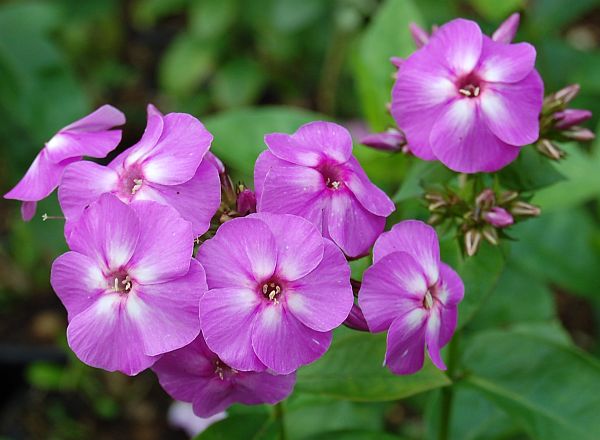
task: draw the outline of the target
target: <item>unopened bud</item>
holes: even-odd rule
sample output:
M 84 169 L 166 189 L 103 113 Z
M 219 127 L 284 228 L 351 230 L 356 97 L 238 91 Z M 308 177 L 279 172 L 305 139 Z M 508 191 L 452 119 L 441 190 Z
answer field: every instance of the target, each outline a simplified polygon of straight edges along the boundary
M 394 56 L 390 58 L 390 61 L 395 67 L 400 68 L 400 67 L 405 60 L 404 59 L 399 57 Z
M 375 149 L 387 151 L 401 151 L 402 147 L 406 144 L 406 139 L 404 134 L 400 131 L 396 129 L 388 129 L 387 131 L 379 133 L 370 134 L 364 137 L 359 142 L 364 145 Z
M 558 91 L 553 95 L 556 100 L 561 102 L 565 104 L 571 101 L 579 92 L 580 88 L 579 84 L 572 84 Z
M 498 198 L 498 202 L 501 206 L 502 205 L 509 202 L 514 200 L 519 196 L 518 192 L 514 191 L 506 191 L 502 193 L 501 193 L 499 197 Z
M 536 144 L 536 149 L 542 154 L 548 157 L 553 160 L 559 160 L 565 156 L 565 152 L 561 150 L 559 146 L 555 144 L 551 141 L 547 139 L 540 139 Z
M 484 220 L 491 225 L 498 228 L 503 228 L 513 224 L 514 220 L 512 216 L 508 211 L 501 207 L 496 206 L 492 208 L 488 211 L 483 214 Z
M 511 208 L 510 211 L 512 215 L 521 216 L 539 216 L 541 213 L 541 209 L 536 206 L 523 201 L 518 201 L 514 203 Z
M 430 36 L 426 31 L 415 23 L 410 23 L 409 28 L 412 37 L 414 41 L 417 48 L 418 49 L 426 45 L 429 41 Z
M 555 126 L 556 129 L 563 130 L 574 126 L 586 121 L 592 117 L 592 112 L 587 110 L 579 109 L 568 109 L 561 111 L 559 111 L 554 114 Z
M 443 216 L 437 213 L 435 213 L 431 215 L 427 221 L 427 223 L 433 226 L 441 224 L 443 222 L 444 218 Z
M 498 233 L 497 233 L 496 229 L 490 226 L 487 226 L 483 228 L 482 233 L 483 237 L 491 244 L 495 246 L 498 245 L 499 241 Z
M 481 243 L 481 238 L 482 236 L 480 231 L 473 229 L 466 232 L 464 239 L 465 249 L 468 256 L 473 256 L 478 250 Z
M 246 188 L 242 189 L 237 196 L 237 212 L 242 215 L 251 214 L 256 212 L 256 196 L 254 192 Z
M 347 318 L 344 322 L 345 326 L 356 330 L 369 332 L 369 328 L 365 318 L 362 311 L 359 306 L 358 307 L 355 303 L 352 307 L 350 312 Z
M 487 188 L 482 191 L 477 197 L 475 201 L 477 206 L 482 209 L 488 209 L 495 204 L 495 194 L 493 190 Z
M 520 13 L 513 13 L 499 26 L 492 36 L 492 40 L 496 41 L 500 43 L 511 43 L 518 29 L 520 21 Z
M 575 126 L 567 130 L 560 132 L 565 138 L 583 142 L 590 141 L 595 139 L 595 134 L 590 130 L 586 128 L 582 127 Z

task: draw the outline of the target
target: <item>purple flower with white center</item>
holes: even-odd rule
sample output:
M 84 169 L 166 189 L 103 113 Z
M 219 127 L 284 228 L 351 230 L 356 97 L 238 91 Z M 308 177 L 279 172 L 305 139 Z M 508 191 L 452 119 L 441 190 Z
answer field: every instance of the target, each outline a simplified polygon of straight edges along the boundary
M 352 140 L 348 131 L 339 125 L 328 122 L 314 122 L 302 126 L 293 135 L 274 133 L 264 137 L 269 150 L 261 154 L 256 162 L 254 174 L 258 212 L 286 213 L 301 216 L 315 224 L 325 237 L 329 238 L 343 250 L 346 255 L 353 257 L 365 255 L 384 228 L 386 219 L 395 208 L 388 196 L 371 182 L 352 153 Z
M 84 212 L 68 237 L 70 251 L 57 258 L 53 264 L 51 274 L 51 284 L 67 310 L 69 322 L 67 333 L 68 344 L 83 363 L 110 371 L 120 371 L 129 375 L 134 375 L 151 366 L 162 354 L 189 344 L 200 332 L 198 305 L 201 294 L 207 289 L 204 270 L 198 261 L 192 259 L 193 239 L 191 224 L 181 218 L 173 208 L 150 201 L 141 201 L 126 205 L 113 195 L 105 193 Z
M 512 215 L 502 207 L 493 207 L 488 211 L 483 214 L 484 220 L 493 226 L 499 228 L 503 228 L 512 225 L 514 222 Z
M 533 143 L 539 137 L 539 117 L 543 100 L 543 82 L 534 67 L 536 50 L 528 43 L 508 44 L 497 42 L 484 35 L 475 22 L 458 18 L 440 27 L 425 46 L 413 54 L 400 66 L 392 94 L 392 115 L 405 134 L 412 153 L 424 160 L 439 160 L 454 171 L 469 173 L 497 171 L 518 157 L 521 146 Z
M 410 220 L 395 225 L 392 230 L 381 235 L 375 244 L 373 255 L 374 265 L 365 271 L 359 296 L 359 303 L 370 330 L 374 332 L 388 331 L 385 364 L 394 374 L 412 374 L 421 369 L 424 362 L 425 346 L 434 364 L 441 369 L 446 369 L 439 350 L 450 341 L 457 324 L 457 306 L 464 296 L 464 286 L 459 276 L 448 266 L 440 261 L 438 239 L 434 229 L 422 222 Z
M 269 369 L 279 374 L 288 374 L 322 356 L 331 344 L 332 330 L 344 322 L 353 306 L 353 295 L 350 283 L 350 269 L 342 252 L 331 241 L 323 238 L 313 224 L 298 216 L 283 214 L 258 213 L 228 221 L 221 226 L 214 237 L 201 245 L 197 257 L 206 270 L 208 289 L 200 301 L 201 328 L 207 344 L 223 361 L 236 370 L 251 371 L 264 371 Z
M 126 204 L 138 200 L 151 200 L 174 207 L 184 219 L 192 223 L 193 231 L 196 236 L 203 234 L 209 228 L 211 219 L 220 204 L 220 182 L 214 156 L 210 156 L 204 161 L 213 138 L 200 121 L 188 114 L 180 113 L 171 113 L 164 116 L 153 106 L 149 104 L 147 127 L 140 141 L 116 157 L 107 167 L 91 162 L 80 162 L 71 165 L 65 170 L 59 190 L 59 200 L 63 211 L 69 223 L 77 219 L 88 205 L 97 199 L 103 193 L 113 193 Z
M 172 397 L 178 400 L 192 403 L 194 412 L 197 416 L 205 418 L 219 413 L 235 403 L 251 405 L 265 403 L 274 404 L 284 399 L 292 392 L 295 382 L 295 373 L 287 375 L 274 375 L 267 372 L 239 371 L 227 365 L 207 346 L 201 334 L 197 339 L 187 346 L 164 355 L 152 368 L 157 375 L 160 383 L 164 390 Z
M 37 202 L 48 196 L 59 184 L 65 167 L 73 162 L 80 161 L 83 156 L 103 158 L 118 145 L 121 139 L 121 130 L 113 130 L 113 127 L 125 124 L 125 117 L 123 113 L 109 105 L 104 105 L 85 117 L 61 129 L 49 140 L 38 154 L 23 178 L 14 188 L 3 196 L 7 199 L 13 199 L 22 201 L 21 213 L 24 220 L 29 222 L 35 213 Z

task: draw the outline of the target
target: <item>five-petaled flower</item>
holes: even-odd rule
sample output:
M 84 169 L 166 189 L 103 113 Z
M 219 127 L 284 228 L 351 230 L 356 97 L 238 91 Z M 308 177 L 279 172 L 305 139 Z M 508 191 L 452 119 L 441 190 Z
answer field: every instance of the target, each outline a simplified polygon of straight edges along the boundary
M 195 341 L 185 347 L 164 355 L 152 368 L 157 375 L 161 385 L 169 395 L 178 400 L 192 403 L 194 412 L 197 416 L 205 418 L 216 414 L 224 410 L 234 403 L 241 403 L 250 405 L 265 403 L 274 404 L 286 398 L 292 392 L 295 382 L 295 373 L 284 375 L 275 375 L 268 372 L 239 371 L 230 367 L 208 348 L 201 334 Z
M 69 321 L 67 336 L 70 347 L 82 361 L 92 366 L 133 375 L 151 366 L 162 354 L 182 347 L 193 341 L 200 331 L 198 304 L 201 295 L 206 289 L 205 273 L 201 265 L 192 258 L 193 238 L 191 224 L 181 218 L 173 208 L 150 201 L 135 202 L 128 206 L 112 194 L 104 194 L 84 212 L 68 237 L 70 251 L 57 258 L 52 266 L 51 284 L 67 310 Z
M 302 126 L 293 135 L 274 133 L 264 137 L 269 150 L 262 153 L 256 163 L 254 176 L 258 211 L 299 215 L 314 223 L 324 236 L 336 243 L 348 256 L 355 257 L 365 255 L 384 228 L 386 219 L 395 208 L 388 196 L 370 181 L 358 162 L 352 155 L 352 140 L 348 130 L 336 124 L 327 122 L 314 122 Z
M 207 241 L 200 247 L 197 258 L 205 268 L 209 290 L 203 296 L 200 302 L 200 312 L 202 331 L 208 345 L 223 361 L 236 370 L 261 371 L 268 369 L 280 374 L 287 374 L 319 358 L 329 347 L 333 329 L 341 324 L 347 317 L 353 304 L 353 295 L 350 283 L 350 269 L 341 251 L 329 239 L 324 239 L 314 225 L 301 217 L 285 214 L 258 213 L 226 222 L 218 230 L 215 237 Z
M 409 220 L 395 225 L 390 231 L 382 234 L 375 244 L 373 256 L 374 264 L 365 271 L 359 297 L 359 303 L 371 332 L 388 331 L 385 363 L 395 374 L 413 374 L 423 367 L 425 346 L 434 364 L 441 369 L 446 369 L 439 350 L 450 341 L 457 324 L 457 305 L 463 299 L 464 287 L 459 276 L 448 266 L 440 261 L 438 238 L 433 228 L 419 221 Z
M 454 171 L 469 173 L 497 171 L 518 157 L 520 147 L 535 142 L 539 135 L 539 120 L 543 99 L 543 82 L 534 67 L 536 56 L 535 48 L 527 43 L 509 44 L 495 41 L 483 34 L 475 22 L 462 19 L 456 19 L 440 27 L 425 46 L 418 50 L 401 64 L 392 93 L 392 115 L 405 134 L 412 153 L 424 160 L 439 160 Z
M 109 105 L 104 105 L 85 117 L 61 129 L 49 140 L 38 154 L 22 179 L 14 188 L 3 196 L 7 199 L 13 199 L 22 201 L 21 213 L 24 220 L 29 221 L 35 214 L 37 202 L 48 196 L 59 184 L 65 168 L 70 164 L 81 160 L 83 156 L 103 158 L 118 145 L 121 139 L 121 130 L 111 129 L 125 123 L 125 117 L 122 112 Z

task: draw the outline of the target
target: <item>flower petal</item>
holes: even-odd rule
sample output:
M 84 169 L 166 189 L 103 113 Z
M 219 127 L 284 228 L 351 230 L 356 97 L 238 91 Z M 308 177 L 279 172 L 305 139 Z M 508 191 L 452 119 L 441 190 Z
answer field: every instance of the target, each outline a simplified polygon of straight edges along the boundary
M 26 201 L 21 203 L 21 210 L 20 208 L 22 219 L 27 222 L 31 220 L 34 216 L 36 212 L 37 206 L 37 202 L 33 201 Z
M 266 368 L 256 355 L 252 347 L 252 329 L 257 310 L 260 306 L 262 300 L 255 291 L 245 288 L 224 288 L 210 290 L 204 294 L 200 301 L 200 317 L 202 325 L 202 332 L 209 348 L 214 352 L 226 363 L 233 368 L 245 371 L 264 371 Z
M 395 206 L 391 199 L 387 195 L 387 194 L 371 182 L 357 160 L 352 156 L 347 163 L 352 171 L 345 179 L 346 184 L 363 207 L 372 213 L 379 216 L 386 217 L 390 215 L 395 210 Z
M 534 70 L 521 81 L 514 83 L 504 83 L 490 84 L 481 95 L 481 108 L 484 122 L 495 136 L 507 144 L 521 146 L 535 142 L 539 136 L 539 116 L 542 108 L 543 98 L 543 83 L 538 73 Z
M 135 280 L 143 284 L 151 284 L 160 283 L 184 275 L 188 272 L 193 251 L 193 236 L 190 222 L 184 220 L 174 208 L 151 201 L 136 201 L 130 205 L 140 220 L 139 237 L 135 251 L 128 264 L 128 272 Z
M 234 403 L 235 403 L 234 390 L 235 385 L 226 381 L 222 381 L 218 378 L 214 378 L 211 380 L 206 382 L 199 395 L 196 396 L 193 401 L 193 411 L 198 417 L 207 418 L 223 411 Z
M 496 42 L 484 35 L 481 55 L 477 69 L 477 73 L 484 81 L 489 82 L 513 83 L 521 80 L 531 73 L 535 65 L 536 51 L 534 47 L 527 43 L 507 44 Z
M 248 216 L 263 221 L 269 228 L 275 238 L 277 249 L 277 258 L 276 275 L 282 279 L 288 281 L 296 280 L 305 276 L 315 269 L 322 262 L 324 249 L 323 238 L 314 225 L 304 218 L 295 215 L 283 214 L 273 214 L 262 212 Z
M 440 258 L 440 251 L 438 238 L 435 229 L 428 225 L 420 221 L 414 220 L 407 220 L 394 225 L 391 230 L 382 234 L 377 240 L 374 246 L 373 253 L 373 260 L 375 263 L 385 256 L 391 253 L 400 251 L 410 254 L 421 267 L 424 274 L 426 275 L 428 286 L 432 286 L 438 281 Z
M 166 185 L 178 185 L 186 182 L 194 176 L 199 165 L 211 144 L 213 137 L 199 120 L 188 114 L 180 113 L 172 113 L 164 116 L 164 127 L 160 138 L 154 147 L 143 158 L 142 168 L 144 176 L 151 182 Z
M 425 337 L 426 313 L 424 309 L 415 309 L 399 317 L 392 323 L 387 336 L 387 347 L 385 359 L 385 364 L 393 373 L 402 375 L 415 373 L 423 367 L 425 347 Z
M 359 257 L 368 253 L 369 249 L 384 229 L 386 220 L 385 217 L 378 216 L 366 210 L 353 194 L 347 191 L 333 191 L 329 202 L 326 206 L 324 213 L 327 219 L 327 224 L 328 234 L 331 238 L 342 250 L 347 255 L 351 257 Z
M 135 375 L 152 365 L 158 358 L 145 355 L 136 323 L 128 315 L 126 297 L 117 293 L 103 295 L 94 304 L 72 318 L 67 329 L 67 339 L 70 347 L 81 361 L 91 366 L 109 371 L 119 371 L 128 375 Z
M 333 243 L 326 239 L 321 241 L 325 243 L 323 256 L 318 266 L 307 275 L 289 284 L 285 289 L 285 302 L 290 312 L 307 327 L 320 332 L 329 331 L 341 325 L 348 316 L 353 305 L 354 299 L 350 282 L 350 268 L 343 254 Z
M 266 372 L 241 372 L 236 379 L 235 398 L 236 402 L 250 405 L 263 403 L 274 404 L 286 398 L 293 390 L 296 379 L 296 373 L 285 375 L 277 375 Z
M 100 107 L 88 115 L 68 125 L 59 131 L 82 132 L 97 132 L 107 130 L 111 128 L 125 124 L 126 120 L 125 116 L 121 111 L 114 107 L 106 104 Z
M 214 238 L 208 240 L 201 245 L 197 254 L 197 258 L 206 270 L 208 286 L 212 289 L 227 287 L 245 287 L 254 289 L 258 283 L 266 280 L 271 277 L 275 270 L 277 258 L 277 244 L 269 227 L 262 221 L 255 218 L 244 217 L 231 220 L 223 224 L 218 230 Z
M 507 144 L 494 135 L 485 122 L 475 99 L 464 98 L 455 101 L 446 108 L 435 125 L 431 133 L 431 142 L 432 148 L 438 159 L 450 169 L 459 172 L 469 173 L 497 171 L 515 159 L 520 152 L 520 148 Z
M 338 163 L 343 163 L 348 160 L 352 152 L 352 141 L 349 131 L 337 124 L 329 122 L 317 121 L 303 125 L 292 135 L 280 133 L 269 134 L 265 136 L 265 142 L 272 153 L 279 158 L 295 164 L 314 167 L 318 165 L 324 158 L 329 158 Z
M 61 208 L 66 218 L 70 220 L 76 220 L 87 206 L 98 199 L 101 194 L 114 192 L 117 188 L 118 182 L 118 175 L 113 169 L 88 161 L 79 161 L 66 167 L 62 177 L 61 184 L 58 191 L 58 196 Z
M 427 290 L 427 281 L 420 266 L 411 255 L 404 252 L 393 252 L 383 257 L 364 272 L 362 284 L 358 297 L 358 301 L 371 332 L 379 332 L 388 329 L 395 319 L 418 308 L 422 308 L 424 296 Z
M 140 222 L 134 210 L 120 201 L 117 197 L 111 194 L 104 194 L 83 213 L 80 219 L 74 226 L 68 240 L 69 246 L 72 250 L 88 256 L 104 269 L 117 270 L 126 264 L 134 253 L 140 233 Z
M 116 169 L 122 166 L 128 167 L 138 162 L 150 152 L 155 146 L 159 140 L 163 132 L 164 124 L 164 117 L 160 111 L 150 103 L 147 107 L 147 124 L 141 139 L 136 144 L 117 156 L 108 166 Z
M 50 281 L 54 290 L 67 310 L 68 314 L 69 320 L 95 303 L 100 295 L 105 291 L 108 286 L 101 270 L 93 260 L 82 254 L 75 252 L 68 252 L 58 257 L 53 263 L 51 271 Z
M 319 332 L 307 327 L 296 318 L 281 304 L 272 303 L 263 306 L 255 320 L 252 331 L 252 345 L 257 356 L 267 367 L 279 374 L 288 374 L 293 372 L 301 366 L 312 362 L 320 357 L 327 351 L 332 339 L 332 332 Z
M 461 302 L 464 296 L 464 285 L 459 275 L 449 266 L 444 263 L 440 263 L 440 279 L 437 291 L 437 297 L 445 307 L 454 306 Z
M 427 348 L 429 355 L 435 366 L 442 370 L 446 370 L 446 366 L 440 354 L 440 349 L 449 342 L 455 330 L 457 322 L 457 308 L 453 307 L 448 309 L 438 306 L 432 309 L 429 315 L 426 326 L 425 339 Z
M 144 353 L 153 356 L 172 351 L 188 344 L 196 338 L 200 331 L 199 308 L 199 302 L 202 295 L 207 290 L 204 271 L 201 265 L 196 260 L 192 260 L 189 271 L 185 276 L 165 283 L 135 286 L 128 296 L 128 309 L 131 319 L 137 323 L 142 341 Z
M 441 26 L 432 36 L 427 46 L 434 54 L 444 60 L 444 63 L 455 75 L 460 76 L 471 73 L 477 64 L 482 53 L 483 37 L 481 30 L 476 22 L 463 19 L 455 19 Z

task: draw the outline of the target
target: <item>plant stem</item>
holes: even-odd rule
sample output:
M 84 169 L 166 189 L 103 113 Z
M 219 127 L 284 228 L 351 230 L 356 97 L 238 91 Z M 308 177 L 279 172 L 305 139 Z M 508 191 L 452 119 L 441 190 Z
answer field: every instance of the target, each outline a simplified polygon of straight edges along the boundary
M 279 440 L 286 440 L 287 438 L 285 427 L 284 418 L 284 411 L 283 402 L 280 402 L 275 405 L 274 410 L 275 422 L 279 424 Z
M 439 434 L 439 440 L 448 440 L 449 438 L 453 398 L 453 384 L 441 389 L 441 412 Z M 457 332 L 451 341 L 448 348 L 448 367 L 447 374 L 453 382 L 455 378 L 455 372 L 458 360 L 458 352 L 459 332 Z

